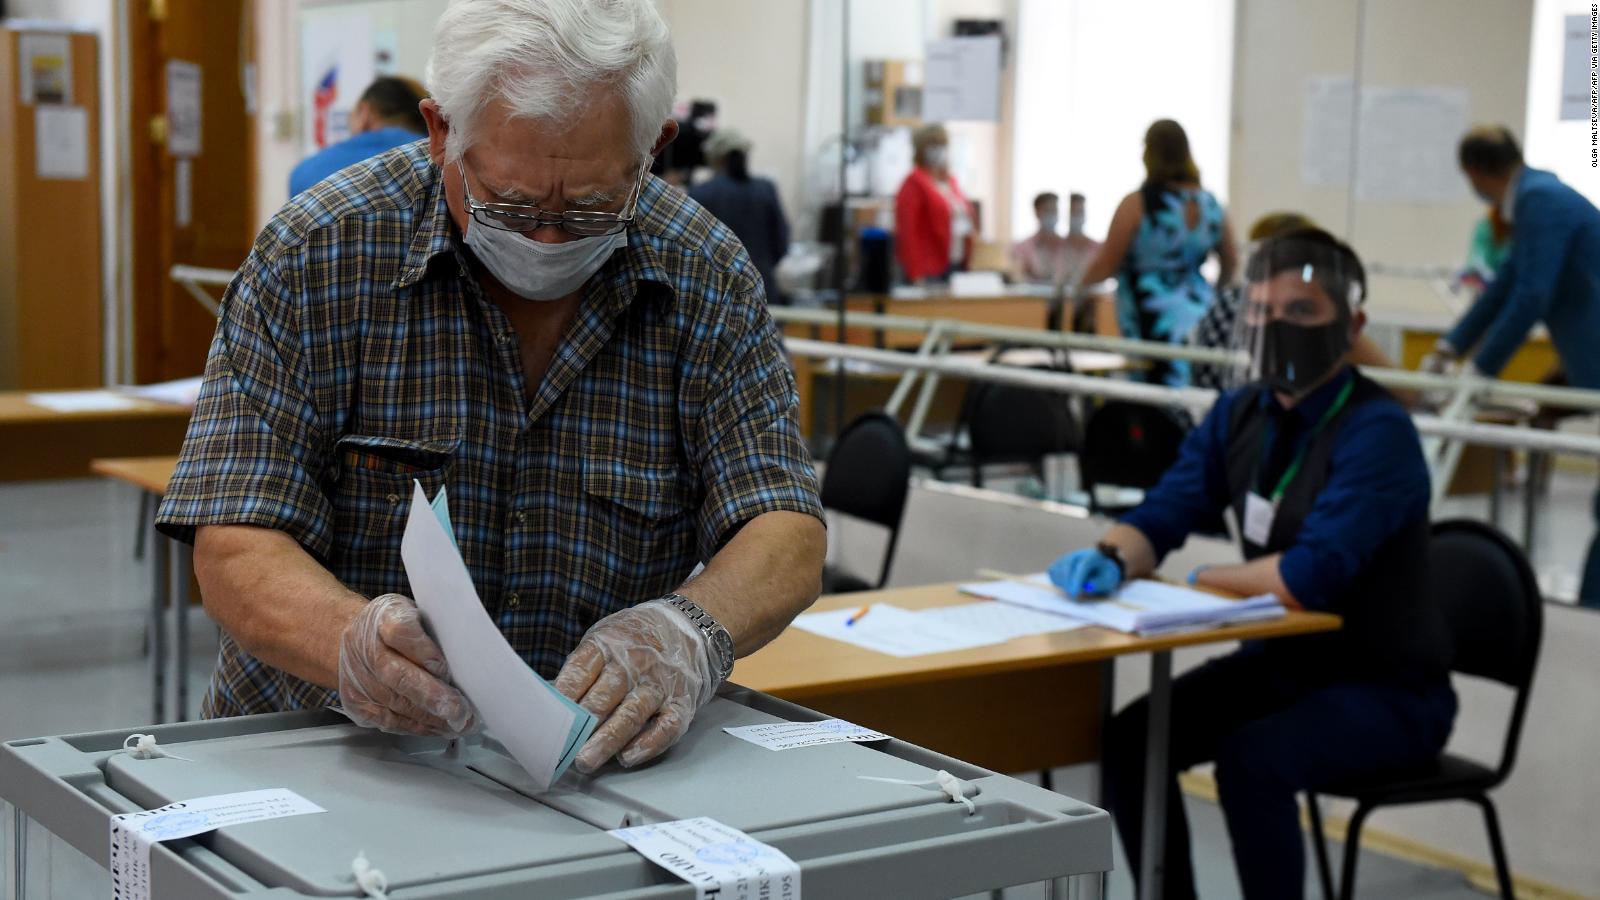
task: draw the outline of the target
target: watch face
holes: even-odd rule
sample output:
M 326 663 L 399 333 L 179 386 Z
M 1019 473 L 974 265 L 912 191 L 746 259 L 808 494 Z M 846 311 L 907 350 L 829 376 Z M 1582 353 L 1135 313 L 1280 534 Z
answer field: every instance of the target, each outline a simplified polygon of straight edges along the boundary
M 732 670 L 735 658 L 735 651 L 731 637 L 725 629 L 718 628 L 712 635 L 712 641 L 719 657 L 717 661 L 724 677 Z

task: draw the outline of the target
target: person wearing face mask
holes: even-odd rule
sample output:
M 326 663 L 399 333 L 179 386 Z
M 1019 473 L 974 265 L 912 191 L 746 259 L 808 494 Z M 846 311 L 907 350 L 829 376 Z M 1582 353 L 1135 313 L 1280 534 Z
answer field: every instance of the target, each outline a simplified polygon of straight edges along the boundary
M 1495 209 L 1498 218 L 1512 233 L 1509 253 L 1467 311 L 1421 363 L 1424 371 L 1443 372 L 1459 365 L 1482 377 L 1497 377 L 1525 341 L 1530 330 L 1542 321 L 1560 358 L 1567 385 L 1600 390 L 1600 237 L 1600 211 L 1584 196 L 1551 173 L 1524 165 L 1519 145 L 1508 129 L 1496 125 L 1472 129 L 1459 143 L 1458 161 L 1476 196 Z M 1591 541 L 1579 589 L 1579 604 L 1600 609 L 1600 533 L 1599 529 Z M 1600 494 L 1594 494 L 1594 515 L 1600 523 Z
M 429 137 L 351 167 L 292 199 L 267 225 L 228 291 L 182 456 L 157 518 L 165 534 L 191 542 L 207 610 L 223 629 L 219 661 L 202 706 L 207 718 L 338 704 L 355 723 L 401 734 L 463 735 L 477 720 L 410 598 L 400 549 L 415 481 L 431 499 L 447 488 L 454 537 L 486 611 L 520 659 L 601 720 L 575 760 L 580 772 L 639 765 L 672 747 L 731 671 L 735 658 L 767 643 L 818 596 L 826 539 L 813 467 L 798 428 L 796 387 L 764 300 L 762 276 L 734 236 L 698 204 L 648 173 L 651 161 L 675 136 L 676 61 L 667 28 L 651 0 L 455 0 L 437 22 L 423 106 Z
M 1301 229 L 1269 239 L 1250 256 L 1239 346 L 1250 350 L 1249 384 L 1220 396 L 1206 418 L 1186 439 L 1178 460 L 1140 505 L 1107 533 L 1097 547 L 1068 553 L 1051 567 L 1051 580 L 1070 596 L 1112 592 L 1126 579 L 1146 577 L 1198 527 L 1231 509 L 1241 526 L 1243 563 L 1197 568 L 1189 583 L 1238 595 L 1275 594 L 1290 608 L 1329 611 L 1344 617 L 1341 631 L 1244 645 L 1176 678 L 1172 686 L 1164 897 L 1195 896 L 1186 820 L 1175 775 L 1196 764 L 1212 760 L 1244 898 L 1300 898 L 1305 882 L 1304 843 L 1296 800 L 1298 791 L 1434 760 L 1450 733 L 1457 705 L 1448 677 L 1451 644 L 1442 611 L 1432 601 L 1427 586 L 1429 476 L 1417 434 L 1405 409 L 1350 364 L 1349 351 L 1364 325 L 1365 278 L 1359 260 L 1348 247 L 1323 231 Z M 1111 806 L 1134 872 L 1139 871 L 1146 707 L 1141 699 L 1113 717 L 1103 758 Z
M 1039 229 L 1031 236 L 1014 244 L 1012 251 L 1015 277 L 1020 281 L 1041 284 L 1055 284 L 1066 276 L 1068 242 L 1058 231 L 1060 222 L 1058 194 L 1047 192 L 1035 196 L 1033 206 Z
M 895 211 L 895 252 L 905 279 L 913 284 L 947 280 L 952 272 L 965 270 L 971 251 L 976 229 L 976 212 L 962 193 L 949 169 L 949 136 L 941 124 L 929 124 L 913 132 L 914 167 L 897 192 Z

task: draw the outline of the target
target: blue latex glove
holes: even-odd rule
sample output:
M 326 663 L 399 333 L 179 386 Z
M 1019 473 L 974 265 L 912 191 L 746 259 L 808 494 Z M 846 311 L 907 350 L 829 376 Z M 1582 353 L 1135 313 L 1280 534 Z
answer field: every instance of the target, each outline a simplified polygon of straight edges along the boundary
M 1093 548 L 1079 550 L 1062 556 L 1048 570 L 1050 580 L 1070 597 L 1075 599 L 1083 596 L 1106 596 L 1116 591 L 1122 580 L 1121 570 L 1115 561 L 1098 550 Z

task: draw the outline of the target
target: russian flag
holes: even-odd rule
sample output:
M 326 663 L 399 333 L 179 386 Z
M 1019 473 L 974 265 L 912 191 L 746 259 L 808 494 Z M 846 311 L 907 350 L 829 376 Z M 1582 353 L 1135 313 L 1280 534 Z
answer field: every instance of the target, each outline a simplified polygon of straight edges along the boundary
M 315 143 L 318 148 L 326 147 L 328 143 L 327 136 L 329 115 L 337 95 L 337 65 L 329 68 L 317 85 L 313 99 L 314 114 L 313 125 Z

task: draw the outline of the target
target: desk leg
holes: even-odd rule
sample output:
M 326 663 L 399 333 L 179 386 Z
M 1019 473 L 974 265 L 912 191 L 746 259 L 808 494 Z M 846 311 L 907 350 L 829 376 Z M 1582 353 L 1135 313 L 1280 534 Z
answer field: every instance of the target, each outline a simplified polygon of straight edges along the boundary
M 1489 521 L 1496 528 L 1502 528 L 1503 485 L 1506 467 L 1505 463 L 1510 451 L 1500 448 L 1492 448 L 1491 453 L 1491 490 L 1489 496 Z
M 170 595 L 171 558 L 170 543 L 164 536 L 154 535 L 151 541 L 151 562 L 153 575 L 151 615 L 148 630 L 150 649 L 153 715 L 152 724 L 160 724 L 166 722 L 165 713 L 167 658 L 167 641 L 165 607 Z
M 12 806 L 12 870 L 14 877 L 12 896 L 17 900 L 25 900 L 27 893 L 27 832 L 29 820 L 20 807 Z
M 171 577 L 174 612 L 176 618 L 174 646 L 175 714 L 174 721 L 181 722 L 188 721 L 189 625 L 190 601 L 190 588 L 192 568 L 192 549 L 188 544 L 172 540 L 175 550 L 171 555 L 173 562 Z
M 1542 488 L 1543 472 L 1545 467 L 1546 455 L 1536 451 L 1530 451 L 1527 455 L 1527 470 L 1524 487 L 1523 542 L 1524 552 L 1531 566 L 1535 553 L 1535 541 L 1537 536 L 1536 521 L 1539 496 Z
M 1094 805 L 1105 808 L 1109 797 L 1106 762 L 1107 757 L 1109 728 L 1111 719 L 1114 713 L 1116 664 L 1115 658 L 1107 658 L 1102 662 L 1100 716 L 1100 745 L 1096 765 L 1096 772 Z
M 1168 772 L 1169 711 L 1171 680 L 1171 650 L 1151 653 L 1150 691 L 1147 698 L 1148 714 L 1142 829 L 1142 846 L 1138 895 L 1142 900 L 1155 900 L 1163 895 L 1165 821 L 1170 783 Z

